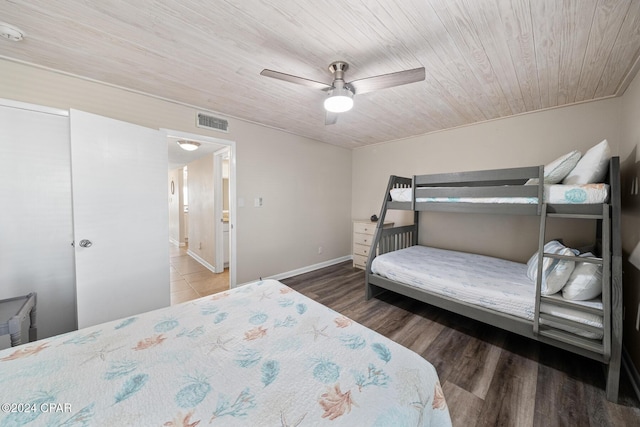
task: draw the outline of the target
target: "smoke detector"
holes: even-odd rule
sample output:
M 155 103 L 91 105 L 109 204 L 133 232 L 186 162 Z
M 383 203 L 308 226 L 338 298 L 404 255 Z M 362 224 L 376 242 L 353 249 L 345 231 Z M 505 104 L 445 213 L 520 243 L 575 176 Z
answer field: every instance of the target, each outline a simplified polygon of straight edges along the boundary
M 16 27 L 6 23 L 0 21 L 0 37 L 13 41 L 21 41 L 24 37 L 24 32 Z

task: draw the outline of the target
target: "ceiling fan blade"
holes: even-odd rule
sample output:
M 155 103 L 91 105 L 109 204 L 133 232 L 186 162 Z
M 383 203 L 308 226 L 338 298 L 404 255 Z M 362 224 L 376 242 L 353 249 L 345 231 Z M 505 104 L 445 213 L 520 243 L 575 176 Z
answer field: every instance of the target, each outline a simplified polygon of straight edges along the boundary
M 350 86 L 355 90 L 355 94 L 360 94 L 407 84 L 425 80 L 425 67 L 392 73 L 356 80 L 349 83 Z
M 269 77 L 280 80 L 302 85 L 323 90 L 331 88 L 331 85 L 324 83 L 311 80 L 304 78 L 266 69 L 264 69 L 260 74 L 264 76 Z
M 331 125 L 336 123 L 338 118 L 338 114 L 336 113 L 328 112 L 327 110 L 325 117 L 325 125 Z

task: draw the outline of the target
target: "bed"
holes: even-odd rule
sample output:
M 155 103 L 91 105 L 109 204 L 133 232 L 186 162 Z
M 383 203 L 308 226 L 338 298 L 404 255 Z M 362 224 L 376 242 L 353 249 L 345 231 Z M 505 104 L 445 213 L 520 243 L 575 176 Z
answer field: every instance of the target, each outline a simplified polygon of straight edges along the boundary
M 391 176 L 384 197 L 378 224 L 382 224 L 389 210 L 413 211 L 413 224 L 384 228 L 377 226 L 369 255 L 365 276 L 365 294 L 369 299 L 384 291 L 392 291 L 601 362 L 607 367 L 606 392 L 608 400 L 615 402 L 618 396 L 622 339 L 622 285 L 620 227 L 620 179 L 619 158 L 609 156 L 606 140 L 585 154 L 585 159 L 593 161 L 593 149 L 599 150 L 597 173 L 584 179 L 591 171 L 581 167 L 580 154 L 569 153 L 549 165 L 402 177 Z M 441 212 L 537 216 L 541 220 L 536 252 L 526 264 L 474 254 L 419 246 L 419 214 Z M 546 238 L 546 222 L 549 217 L 595 221 L 597 232 L 590 252 L 585 254 Z M 556 171 L 559 164 L 566 169 L 553 179 L 549 179 Z M 581 175 L 580 179 L 562 179 L 571 176 L 572 170 Z M 597 179 L 602 182 L 582 182 Z
M 98 425 L 225 426 L 295 426 L 300 425 L 329 426 L 451 426 L 449 413 L 435 369 L 420 356 L 373 331 L 306 297 L 275 280 L 265 280 L 197 300 L 0 351 L 0 401 L 3 405 L 0 420 L 2 426 Z
M 417 245 L 380 255 L 374 259 L 371 269 L 374 274 L 407 284 L 421 290 L 428 290 L 436 294 L 523 319 L 529 321 L 533 320 L 535 312 L 535 286 L 528 277 L 526 264 L 481 255 L 421 246 Z M 600 315 L 571 308 L 542 303 L 539 311 L 588 326 L 586 330 L 558 323 L 548 322 L 558 328 L 591 339 L 602 339 L 603 319 Z M 575 301 L 576 305 L 602 311 L 602 301 L 597 298 L 585 301 Z

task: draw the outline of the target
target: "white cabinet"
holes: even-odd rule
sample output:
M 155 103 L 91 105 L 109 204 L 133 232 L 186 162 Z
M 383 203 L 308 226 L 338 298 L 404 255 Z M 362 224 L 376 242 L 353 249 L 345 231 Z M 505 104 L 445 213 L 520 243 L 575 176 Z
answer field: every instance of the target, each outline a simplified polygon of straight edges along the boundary
M 354 220 L 353 225 L 353 267 L 356 268 L 365 269 L 371 246 L 375 233 L 377 223 L 369 220 Z M 392 227 L 394 223 L 392 222 L 385 222 L 382 227 Z

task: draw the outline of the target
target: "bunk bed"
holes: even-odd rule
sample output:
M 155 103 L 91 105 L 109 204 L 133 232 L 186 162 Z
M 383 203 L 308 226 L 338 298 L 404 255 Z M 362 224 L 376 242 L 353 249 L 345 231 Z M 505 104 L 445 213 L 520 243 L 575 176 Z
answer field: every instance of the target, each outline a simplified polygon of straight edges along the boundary
M 608 160 L 607 182 L 584 186 L 587 190 L 592 189 L 596 195 L 575 197 L 576 188 L 545 185 L 545 167 L 541 166 L 454 173 L 420 175 L 409 177 L 390 176 L 369 256 L 365 276 L 367 300 L 385 291 L 391 291 L 601 362 L 607 367 L 606 384 L 606 399 L 616 402 L 618 398 L 622 339 L 622 291 L 620 213 L 620 168 L 618 156 Z M 540 222 L 537 253 L 525 264 L 479 255 L 420 246 L 418 236 L 419 217 L 422 212 L 443 212 L 538 216 Z M 545 282 L 544 268 L 550 264 L 564 262 L 597 267 L 601 273 L 602 295 L 585 301 L 567 299 Z M 556 243 L 547 241 L 547 219 L 552 217 L 596 220 L 596 233 L 592 253 L 577 256 L 576 252 L 554 251 L 548 249 Z M 413 224 L 384 229 L 380 226 L 390 210 L 413 211 Z M 533 268 L 535 281 L 529 274 Z

